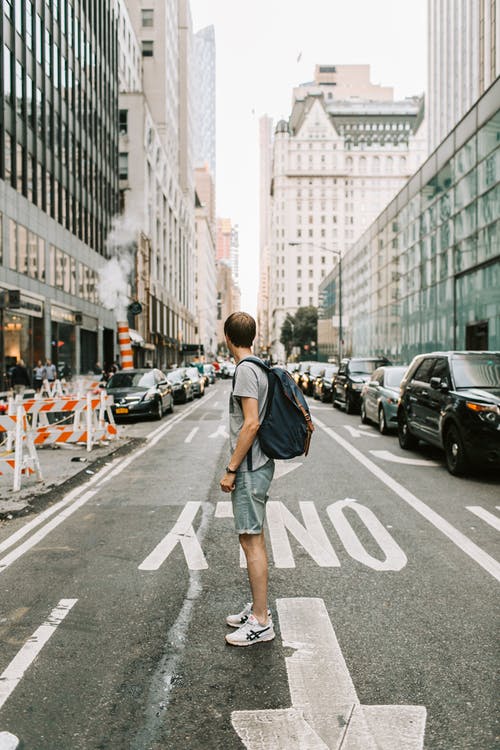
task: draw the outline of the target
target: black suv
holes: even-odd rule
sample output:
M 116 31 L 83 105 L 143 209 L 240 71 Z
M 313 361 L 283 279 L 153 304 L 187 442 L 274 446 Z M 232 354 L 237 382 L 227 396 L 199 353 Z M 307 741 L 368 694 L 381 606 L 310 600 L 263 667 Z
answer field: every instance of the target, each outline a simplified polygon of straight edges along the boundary
M 416 356 L 412 362 L 400 386 L 400 402 L 398 410 L 398 434 L 400 446 L 404 449 L 411 449 L 421 440 L 444 449 L 447 468 L 452 475 L 463 475 L 472 463 L 480 463 L 500 468 L 500 352 L 438 352 Z
M 332 390 L 332 398 L 333 406 L 345 406 L 345 410 L 347 414 L 353 413 L 359 411 L 361 402 L 361 393 L 364 383 L 370 380 L 371 374 L 380 367 L 393 364 L 388 359 L 381 357 L 366 357 L 362 358 L 348 358 L 342 359 L 338 371 L 334 376 Z

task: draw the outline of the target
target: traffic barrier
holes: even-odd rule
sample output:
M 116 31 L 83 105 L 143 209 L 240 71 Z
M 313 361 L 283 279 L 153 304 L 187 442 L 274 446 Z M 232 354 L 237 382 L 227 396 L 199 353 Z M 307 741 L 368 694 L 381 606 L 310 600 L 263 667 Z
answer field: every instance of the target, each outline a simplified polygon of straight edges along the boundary
M 14 451 L 10 450 L 0 456 L 0 476 L 9 473 L 13 473 L 13 491 L 19 491 L 21 487 L 21 480 L 23 475 L 28 476 L 36 473 L 38 481 L 43 481 L 41 469 L 34 443 L 33 434 L 29 427 L 24 409 L 22 404 L 18 404 L 15 414 L 0 414 L 0 433 L 5 433 L 12 438 L 11 442 L 14 446 Z
M 117 323 L 118 333 L 118 339 L 120 351 L 122 369 L 133 369 L 134 365 L 133 360 L 133 352 L 131 347 L 131 343 L 128 323 L 125 321 L 121 321 Z
M 54 398 L 37 398 L 23 400 L 22 405 L 31 420 L 31 429 L 34 435 L 34 445 L 41 446 L 68 443 L 85 443 L 88 452 L 92 451 L 92 447 L 102 441 L 114 439 L 117 435 L 117 430 L 111 408 L 114 398 L 103 392 L 96 395 L 89 393 L 84 397 L 78 397 L 66 396 Z M 10 413 L 14 411 L 17 401 L 11 404 Z M 49 414 L 55 415 L 56 421 L 49 421 Z M 57 419 L 61 414 L 62 418 Z

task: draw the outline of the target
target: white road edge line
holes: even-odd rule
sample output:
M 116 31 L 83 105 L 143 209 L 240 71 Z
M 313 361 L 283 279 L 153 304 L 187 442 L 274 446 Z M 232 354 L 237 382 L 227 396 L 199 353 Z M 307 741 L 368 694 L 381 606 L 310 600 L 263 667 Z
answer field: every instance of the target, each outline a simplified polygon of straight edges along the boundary
M 480 506 L 466 506 L 466 509 L 497 530 L 500 531 L 500 519 L 496 516 Z
M 492 557 L 441 516 L 383 470 L 347 441 L 319 420 L 315 418 L 315 423 L 328 435 L 347 451 L 361 464 L 412 508 L 432 524 L 480 566 L 497 580 L 500 581 L 500 564 Z
M 0 676 L 0 708 L 2 707 L 24 675 L 43 647 L 54 633 L 57 627 L 64 619 L 78 600 L 74 599 L 62 599 L 50 614 L 47 620 L 34 632 Z
M 78 509 L 90 500 L 101 488 L 107 482 L 119 474 L 134 461 L 141 456 L 161 439 L 178 424 L 204 403 L 211 396 L 207 396 L 203 402 L 199 401 L 166 425 L 161 433 L 157 434 L 148 444 L 125 458 L 118 459 L 95 476 L 81 488 L 77 488 L 79 492 L 73 490 L 59 503 L 41 514 L 42 518 L 35 519 L 6 539 L 0 546 L 0 550 L 8 548 L 53 514 L 60 510 L 62 511 L 21 545 L 0 560 L 0 573 L 8 567 Z M 99 480 L 98 484 L 92 491 L 83 492 L 90 484 Z M 75 497 L 81 492 L 85 493 L 75 501 Z M 74 501 L 72 505 L 65 507 L 72 501 Z
M 8 732 L 4 731 L 0 733 L 0 750 L 16 750 L 19 745 L 19 739 L 14 735 Z
M 194 427 L 185 439 L 184 442 L 187 444 L 191 443 L 194 437 L 198 431 L 199 429 L 199 427 Z

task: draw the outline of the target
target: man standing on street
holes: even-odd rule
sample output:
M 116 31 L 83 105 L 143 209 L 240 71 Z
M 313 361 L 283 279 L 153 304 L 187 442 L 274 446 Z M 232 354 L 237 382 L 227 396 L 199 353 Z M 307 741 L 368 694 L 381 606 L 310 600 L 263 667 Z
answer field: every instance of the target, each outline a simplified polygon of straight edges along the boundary
M 268 492 L 274 473 L 274 461 L 266 456 L 261 449 L 257 434 L 265 412 L 268 387 L 267 374 L 260 366 L 245 358 L 252 357 L 252 346 L 256 333 L 256 322 L 251 316 L 243 312 L 235 312 L 228 317 L 224 325 L 226 343 L 237 365 L 234 380 L 234 386 L 230 397 L 229 416 L 231 457 L 220 485 L 223 492 L 232 493 L 232 503 L 236 529 L 246 557 L 248 575 L 253 601 L 247 604 L 241 612 L 227 617 L 226 623 L 238 630 L 225 636 L 230 645 L 245 646 L 274 639 L 275 635 L 271 614 L 267 606 L 268 568 L 267 553 L 263 529 Z

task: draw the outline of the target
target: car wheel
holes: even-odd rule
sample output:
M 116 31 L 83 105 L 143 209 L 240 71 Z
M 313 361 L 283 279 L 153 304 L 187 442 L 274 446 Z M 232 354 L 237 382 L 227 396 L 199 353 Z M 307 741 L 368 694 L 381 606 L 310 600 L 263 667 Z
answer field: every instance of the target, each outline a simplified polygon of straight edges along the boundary
M 170 403 L 170 405 L 167 411 L 168 414 L 172 414 L 174 411 L 174 403 L 173 398 L 171 398 Z
M 364 424 L 368 424 L 369 420 L 367 417 L 366 412 L 365 404 L 364 400 L 362 400 L 360 409 L 361 421 Z
M 417 438 L 410 432 L 407 418 L 403 411 L 398 416 L 398 438 L 400 446 L 403 450 L 410 450 L 416 447 L 418 442 Z
M 453 424 L 448 429 L 445 434 L 444 443 L 446 462 L 447 468 L 450 473 L 455 476 L 463 475 L 469 467 L 469 462 L 464 447 L 462 439 L 458 430 Z
M 158 399 L 155 406 L 154 417 L 157 420 L 161 420 L 163 416 L 163 409 L 161 399 Z
M 380 433 L 384 435 L 388 434 L 388 428 L 386 420 L 385 412 L 383 406 L 380 405 L 378 415 L 378 425 Z
M 345 408 L 346 415 L 347 414 L 353 414 L 354 412 L 354 405 L 352 401 L 352 399 L 349 393 L 346 393 Z

